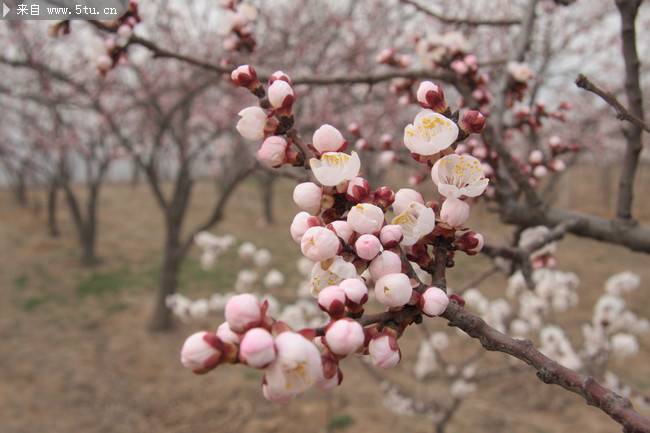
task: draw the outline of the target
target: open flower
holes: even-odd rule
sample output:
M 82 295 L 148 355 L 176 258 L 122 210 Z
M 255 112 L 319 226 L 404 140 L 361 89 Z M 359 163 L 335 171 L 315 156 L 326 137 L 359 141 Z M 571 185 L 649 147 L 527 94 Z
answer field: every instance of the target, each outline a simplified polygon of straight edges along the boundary
M 412 202 L 405 210 L 394 218 L 392 224 L 400 226 L 404 235 L 400 245 L 411 246 L 418 242 L 422 237 L 427 235 L 432 232 L 435 226 L 435 215 L 433 209 L 417 202 Z
M 489 181 L 485 176 L 480 161 L 472 156 L 451 154 L 442 158 L 434 164 L 431 174 L 433 181 L 437 186 L 440 194 L 448 198 L 476 197 L 482 194 L 487 187 Z
M 355 267 L 352 263 L 345 261 L 341 256 L 337 256 L 332 259 L 315 263 L 312 269 L 310 277 L 311 292 L 312 296 L 317 296 L 320 291 L 326 287 L 339 284 L 342 280 L 353 278 L 359 278 Z
M 389 307 L 400 307 L 407 304 L 410 301 L 412 293 L 412 289 L 410 281 L 407 275 L 402 273 L 395 273 L 385 275 L 378 280 L 375 285 L 375 295 L 378 301 Z
M 406 147 L 413 153 L 426 156 L 435 154 L 447 148 L 453 144 L 458 136 L 458 128 L 455 123 L 443 115 L 427 109 L 419 112 L 413 123 L 406 126 L 404 132 L 404 142 Z
M 263 393 L 266 398 L 272 401 L 286 401 L 304 392 L 314 385 L 322 377 L 322 366 L 320 353 L 316 346 L 300 334 L 293 332 L 283 332 L 275 338 L 275 345 L 277 353 L 275 361 L 266 369 L 263 388 Z
M 308 229 L 301 238 L 301 251 L 306 257 L 313 261 L 323 261 L 334 257 L 338 253 L 340 246 L 340 241 L 337 235 L 332 231 L 324 227 L 316 226 Z
M 264 136 L 264 131 L 267 119 L 267 114 L 262 108 L 255 106 L 251 106 L 241 110 L 238 114 L 240 118 L 236 126 L 237 131 L 246 139 L 253 141 L 261 140 Z
M 362 203 L 351 208 L 347 216 L 347 221 L 354 231 L 361 234 L 368 234 L 380 232 L 384 222 L 384 213 L 380 207 L 367 203 Z
M 352 180 L 358 175 L 360 168 L 360 160 L 356 152 L 352 152 L 351 155 L 340 152 L 325 152 L 319 159 L 313 158 L 310 161 L 310 166 L 318 182 L 325 186 L 336 186 L 346 181 Z

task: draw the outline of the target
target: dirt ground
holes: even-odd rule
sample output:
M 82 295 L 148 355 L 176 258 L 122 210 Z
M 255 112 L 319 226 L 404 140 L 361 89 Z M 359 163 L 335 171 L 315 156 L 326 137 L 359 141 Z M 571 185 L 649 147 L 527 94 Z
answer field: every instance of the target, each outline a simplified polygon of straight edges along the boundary
M 380 386 L 355 359 L 344 360 L 345 383 L 332 394 L 313 392 L 283 407 L 265 402 L 260 393 L 261 374 L 239 367 L 223 367 L 205 376 L 194 376 L 180 366 L 178 352 L 183 339 L 201 325 L 180 325 L 170 334 L 151 334 L 146 331 L 159 265 L 162 227 L 160 216 L 146 186 L 112 185 L 104 189 L 101 201 L 99 253 L 103 263 L 92 270 L 79 267 L 74 233 L 62 206 L 60 239 L 50 239 L 45 232 L 43 202 L 34 209 L 19 209 L 7 191 L 0 191 L 0 433 L 95 433 L 320 432 L 325 431 L 430 432 L 432 422 L 425 416 L 398 416 L 382 406 Z M 449 432 L 566 432 L 578 429 L 595 433 L 619 431 L 618 427 L 598 410 L 585 406 L 579 398 L 558 388 L 539 384 L 532 371 L 488 383 L 463 405 L 449 427 Z M 614 272 L 632 270 L 642 275 L 642 288 L 629 298 L 634 312 L 650 318 L 650 257 L 588 240 L 569 237 L 559 250 L 560 268 L 575 272 L 581 277 L 580 308 L 562 320 L 578 333 L 580 323 L 588 319 L 605 279 Z M 260 226 L 258 193 L 252 183 L 244 186 L 228 210 L 226 220 L 215 232 L 228 233 L 270 249 L 279 268 L 287 274 L 294 269 L 297 250 L 288 233 L 288 222 L 296 208 L 286 199 L 290 184 L 279 184 L 276 207 L 276 225 Z M 559 205 L 606 215 L 604 203 L 614 199 L 606 194 L 605 182 L 599 171 L 584 168 L 567 177 L 557 198 Z M 183 269 L 181 289 L 192 296 L 230 289 L 235 277 L 234 257 L 224 258 L 213 272 L 201 271 L 195 250 Z M 650 338 L 645 337 L 640 354 L 612 368 L 628 383 L 650 393 Z M 450 285 L 462 286 L 490 266 L 484 258 L 462 259 L 449 275 Z M 475 209 L 471 223 L 497 244 L 507 232 L 486 209 Z M 414 358 L 416 332 L 410 332 L 403 344 L 405 361 L 387 375 L 400 383 L 409 384 Z M 650 170 L 644 166 L 639 178 L 637 218 L 650 224 Z M 206 213 L 213 192 L 210 185 L 201 183 L 191 205 L 190 220 L 199 221 Z M 504 278 L 494 276 L 486 286 L 493 295 L 503 291 Z M 475 348 L 477 342 L 454 336 L 456 346 Z M 444 329 L 442 321 L 430 320 L 430 329 Z M 490 355 L 495 366 L 504 365 L 501 355 Z M 428 386 L 416 383 L 413 390 L 424 395 Z M 275 294 L 290 297 L 289 289 Z M 31 195 L 36 202 L 43 197 Z

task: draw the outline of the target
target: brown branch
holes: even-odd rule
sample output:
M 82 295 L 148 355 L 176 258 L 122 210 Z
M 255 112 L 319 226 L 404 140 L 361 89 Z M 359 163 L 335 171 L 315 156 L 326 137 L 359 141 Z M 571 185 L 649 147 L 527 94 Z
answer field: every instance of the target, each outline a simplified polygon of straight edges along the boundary
M 618 120 L 625 120 L 650 133 L 650 126 L 641 119 L 632 114 L 627 108 L 623 106 L 613 94 L 602 89 L 592 82 L 589 78 L 582 74 L 579 74 L 575 82 L 577 86 L 585 90 L 593 93 L 597 95 L 601 98 L 616 111 Z
M 428 8 L 413 0 L 399 0 L 403 3 L 411 5 L 421 12 L 435 18 L 444 23 L 448 24 L 452 24 L 476 26 L 501 26 L 501 27 L 521 24 L 521 20 L 516 18 L 491 19 L 471 18 L 459 18 L 449 17 L 434 11 L 434 10 Z

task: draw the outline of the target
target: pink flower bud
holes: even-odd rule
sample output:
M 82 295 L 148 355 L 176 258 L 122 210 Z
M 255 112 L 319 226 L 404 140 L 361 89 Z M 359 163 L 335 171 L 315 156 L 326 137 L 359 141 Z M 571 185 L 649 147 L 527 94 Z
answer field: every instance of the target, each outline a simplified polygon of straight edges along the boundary
M 440 218 L 450 226 L 454 228 L 462 226 L 467 220 L 470 214 L 470 207 L 465 201 L 455 198 L 447 198 L 442 205 L 440 213 Z
M 336 321 L 329 326 L 325 332 L 324 341 L 330 351 L 336 355 L 342 356 L 346 356 L 355 352 L 363 345 L 365 338 L 363 327 L 356 321 L 348 318 L 344 318 Z
M 483 159 L 487 158 L 488 154 L 488 149 L 484 146 L 480 145 L 473 148 L 471 152 L 472 156 L 479 159 Z
M 291 85 L 292 84 L 292 80 L 291 79 L 287 74 L 282 71 L 275 71 L 274 73 L 270 75 L 269 79 L 268 84 L 271 84 L 277 80 L 287 81 L 286 82 Z
M 123 25 L 120 25 L 117 31 L 117 35 L 122 38 L 127 39 L 131 37 L 133 32 L 132 27 L 126 24 L 121 24 Z
M 359 278 L 352 278 L 343 280 L 339 283 L 339 287 L 344 291 L 346 296 L 346 300 L 348 304 L 357 305 L 362 305 L 366 303 L 368 299 L 368 290 L 364 282 Z
M 539 165 L 534 168 L 533 173 L 534 177 L 538 179 L 540 179 L 544 177 L 548 174 L 548 171 L 546 167 L 542 165 Z
M 111 69 L 113 65 L 113 61 L 109 55 L 103 54 L 104 55 L 100 55 L 97 59 L 97 67 L 100 72 L 106 72 Z
M 252 66 L 246 65 L 241 65 L 231 72 L 231 78 L 235 85 L 243 87 L 248 87 L 252 84 L 257 80 L 257 75 L 255 70 Z
M 240 349 L 240 358 L 250 366 L 256 368 L 264 368 L 275 360 L 276 354 L 272 335 L 266 330 L 262 328 L 254 328 L 246 332 L 241 342 Z
M 279 136 L 271 136 L 266 138 L 257 152 L 257 157 L 259 161 L 270 167 L 278 167 L 286 162 L 288 142 L 283 137 Z
M 379 302 L 389 307 L 400 307 L 405 305 L 410 301 L 412 293 L 412 289 L 410 281 L 407 275 L 402 273 L 393 273 L 385 275 L 376 281 L 375 288 L 374 287 L 376 297 Z
M 566 168 L 566 164 L 561 160 L 557 159 L 550 161 L 550 167 L 553 171 L 557 172 L 561 172 L 565 170 Z
M 530 164 L 535 165 L 541 164 L 543 162 L 544 158 L 542 151 L 538 150 L 533 150 L 530 154 L 528 159 Z
M 362 177 L 356 177 L 350 181 L 349 181 L 346 192 L 346 198 L 350 201 L 357 203 L 365 199 L 369 195 L 370 191 L 370 187 L 368 181 Z
M 230 329 L 229 323 L 223 322 L 217 329 L 216 334 L 219 339 L 226 343 L 235 344 L 240 344 L 240 337 Z
M 296 186 L 293 193 L 293 201 L 302 209 L 313 215 L 316 215 L 320 213 L 322 200 L 322 187 L 319 186 L 311 182 L 304 182 Z
M 484 237 L 479 233 L 472 231 L 468 231 L 461 236 L 455 241 L 456 247 L 460 250 L 465 252 L 469 255 L 474 255 L 481 251 L 483 247 L 484 243 Z
M 396 339 L 393 335 L 382 334 L 372 339 L 369 344 L 368 350 L 373 364 L 377 367 L 386 369 L 393 367 L 399 363 L 401 355 Z
M 319 307 L 333 317 L 341 317 L 345 310 L 346 295 L 344 290 L 338 286 L 328 286 L 321 290 L 318 295 L 318 301 Z
M 256 106 L 253 106 L 242 109 L 238 114 L 240 118 L 236 126 L 237 131 L 245 138 L 252 141 L 260 140 L 264 138 L 265 128 L 267 121 L 267 113 L 261 108 Z
M 347 244 L 350 240 L 354 232 L 353 230 L 347 222 L 342 220 L 337 220 L 332 222 L 329 226 L 336 234 L 339 238 L 343 240 L 343 242 Z
M 460 60 L 455 60 L 450 64 L 451 69 L 459 75 L 464 75 L 468 73 L 469 72 L 469 68 L 467 64 L 464 61 Z
M 392 205 L 394 213 L 398 215 L 404 212 L 409 206 L 413 202 L 417 202 L 424 205 L 424 199 L 420 193 L 412 189 L 407 188 L 403 188 L 398 190 L 395 196 L 395 199 Z
M 311 227 L 303 234 L 301 241 L 301 250 L 304 256 L 313 261 L 323 261 L 332 258 L 337 255 L 340 248 L 340 241 L 337 235 L 332 231 L 324 227 Z
M 559 136 L 555 135 L 549 138 L 549 146 L 553 149 L 558 148 L 562 146 L 562 140 Z
M 380 240 L 382 244 L 385 248 L 392 248 L 398 245 L 402 241 L 403 237 L 403 232 L 401 226 L 397 225 L 386 225 L 381 229 L 380 234 Z
M 369 234 L 364 234 L 357 239 L 355 243 L 355 250 L 358 257 L 365 260 L 371 260 L 375 258 L 379 253 L 382 249 L 381 243 L 377 237 L 373 235 Z
M 238 333 L 242 333 L 249 329 L 260 325 L 263 318 L 261 306 L 257 298 L 251 294 L 245 293 L 244 294 L 236 295 L 229 299 L 225 308 L 225 318 L 231 330 Z
M 300 243 L 303 236 L 306 231 L 311 227 L 319 225 L 319 220 L 316 218 L 303 211 L 298 213 L 294 218 L 292 222 L 290 227 L 290 231 L 291 235 L 295 242 Z
M 375 190 L 374 195 L 374 203 L 380 206 L 385 209 L 389 207 L 394 202 L 395 198 L 395 192 L 390 188 L 386 186 L 381 186 Z
M 201 374 L 213 369 L 217 366 L 221 358 L 222 351 L 218 349 L 221 343 L 215 334 L 203 331 L 192 334 L 186 339 L 181 350 L 181 362 L 184 367 L 190 369 L 197 374 Z
M 348 132 L 349 132 L 354 135 L 358 136 L 360 133 L 360 125 L 356 122 L 351 122 L 347 127 Z
M 324 124 L 314 132 L 312 139 L 312 143 L 314 147 L 319 153 L 332 152 L 340 152 L 344 150 L 347 144 L 347 143 L 341 133 L 338 129 L 328 124 Z
M 418 101 L 423 108 L 430 108 L 437 112 L 442 112 L 446 110 L 447 106 L 445 99 L 444 93 L 441 87 L 429 81 L 424 81 L 419 85 L 416 96 Z
M 476 110 L 471 110 L 464 112 L 460 120 L 459 125 L 462 130 L 468 134 L 473 133 L 481 133 L 485 127 L 486 123 L 486 119 L 484 115 L 480 112 Z
M 364 138 L 359 138 L 355 143 L 355 149 L 359 151 L 363 151 L 368 149 L 371 147 L 368 141 Z
M 419 303 L 420 308 L 425 315 L 432 317 L 441 315 L 447 308 L 449 301 L 447 294 L 439 288 L 435 287 L 429 287 L 422 295 Z
M 362 234 L 378 233 L 384 224 L 384 212 L 377 206 L 367 203 L 362 203 L 351 208 L 347 216 L 347 221 L 355 232 Z
M 384 251 L 371 262 L 368 269 L 373 280 L 377 281 L 386 275 L 391 274 L 397 274 L 401 272 L 402 268 L 402 263 L 399 255 L 391 251 Z
M 290 84 L 285 81 L 281 80 L 276 80 L 269 86 L 268 91 L 268 96 L 270 104 L 275 108 L 290 108 L 295 100 L 294 92 Z

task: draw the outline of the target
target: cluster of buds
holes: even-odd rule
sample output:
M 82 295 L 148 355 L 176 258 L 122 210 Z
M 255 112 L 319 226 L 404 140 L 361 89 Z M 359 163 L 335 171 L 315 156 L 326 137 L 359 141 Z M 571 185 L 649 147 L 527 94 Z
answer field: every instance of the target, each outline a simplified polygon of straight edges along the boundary
M 406 162 L 402 159 L 397 150 L 394 136 L 388 133 L 384 133 L 375 138 L 365 135 L 360 126 L 357 122 L 353 122 L 348 125 L 347 130 L 350 135 L 354 138 L 354 148 L 358 153 L 365 152 L 375 154 L 375 158 L 374 162 L 379 169 L 386 170 L 390 168 L 396 163 L 402 163 Z
M 508 83 L 508 93 L 506 102 L 508 106 L 512 106 L 515 101 L 521 101 L 523 98 L 528 87 L 528 83 L 535 78 L 535 73 L 527 64 L 518 62 L 509 62 L 506 68 L 509 80 Z
M 431 95 L 421 91 L 425 107 L 404 130 L 404 144 L 419 162 L 430 168 L 430 176 L 444 200 L 439 208 L 413 189 L 393 190 L 385 185 L 372 190 L 368 181 L 360 175 L 361 163 L 356 152 L 346 153 L 347 143 L 340 131 L 332 125 L 324 124 L 313 133 L 311 144 L 299 146 L 297 153 L 314 156 L 307 162 L 315 181 L 301 183 L 294 188 L 293 199 L 301 210 L 294 218 L 289 231 L 305 258 L 313 262 L 310 281 L 310 292 L 329 319 L 327 325 L 317 328 L 295 329 L 268 314 L 266 305 L 250 294 L 237 295 L 229 300 L 225 310 L 226 323 L 207 338 L 190 337 L 202 350 L 184 349 L 184 353 L 201 353 L 199 359 L 182 356 L 185 365 L 201 373 L 223 362 L 237 362 L 264 370 L 263 393 L 271 401 L 286 401 L 314 386 L 327 389 L 337 386 L 343 380 L 339 362 L 352 354 L 366 355 L 377 368 L 394 367 L 402 357 L 397 341 L 408 325 L 418 321 L 421 316 L 437 316 L 444 313 L 450 300 L 445 291 L 426 281 L 443 259 L 445 268 L 452 266 L 456 250 L 474 254 L 482 248 L 484 238 L 465 226 L 470 210 L 466 199 L 481 196 L 489 183 L 477 158 L 453 154 L 453 146 L 471 132 L 476 132 L 476 116 L 463 127 L 449 117 L 430 108 Z M 289 156 L 290 140 L 298 140 L 291 113 L 294 98 L 290 77 L 280 72 L 273 74 L 266 92 L 252 67 L 242 65 L 231 74 L 235 83 L 252 91 L 260 100 L 260 107 L 249 107 L 242 112 L 237 128 L 244 137 L 263 141 L 257 155 L 260 161 L 274 167 L 301 162 Z M 401 320 L 363 321 L 366 305 L 372 298 L 390 314 L 407 313 Z M 433 82 L 422 85 L 430 89 Z
M 376 62 L 380 64 L 384 64 L 390 66 L 398 68 L 406 68 L 410 66 L 412 62 L 411 56 L 397 53 L 396 49 L 392 48 L 384 48 L 377 54 L 376 58 Z
M 104 41 L 106 52 L 100 55 L 97 59 L 97 70 L 103 76 L 122 61 L 126 60 L 127 48 L 133 35 L 133 30 L 137 24 L 141 21 L 138 11 L 138 5 L 137 0 L 130 0 L 125 14 L 115 21 L 111 26 L 115 29 L 115 33 L 108 36 Z
M 253 52 L 257 43 L 253 34 L 253 26 L 258 14 L 257 9 L 253 6 L 247 3 L 240 2 L 237 0 L 222 0 L 221 5 L 226 11 L 224 18 L 226 21 L 220 28 L 220 32 L 224 37 L 223 46 L 226 51 L 233 52 Z
M 529 127 L 531 130 L 536 131 L 542 127 L 544 119 L 552 119 L 564 122 L 566 118 L 566 112 L 571 109 L 571 105 L 565 102 L 560 103 L 556 109 L 551 111 L 548 110 L 544 103 L 538 102 L 531 107 L 521 104 L 517 105 L 513 108 L 514 118 L 514 124 L 512 128 L 521 129 L 525 126 Z
M 537 186 L 540 180 L 544 178 L 550 173 L 558 173 L 563 172 L 566 168 L 566 164 L 560 157 L 565 154 L 579 152 L 581 148 L 578 144 L 566 145 L 559 136 L 551 136 L 548 141 L 548 150 L 536 149 L 530 152 L 526 161 L 524 162 L 516 158 L 514 159 L 519 164 L 521 171 L 529 176 L 529 181 L 532 186 Z

